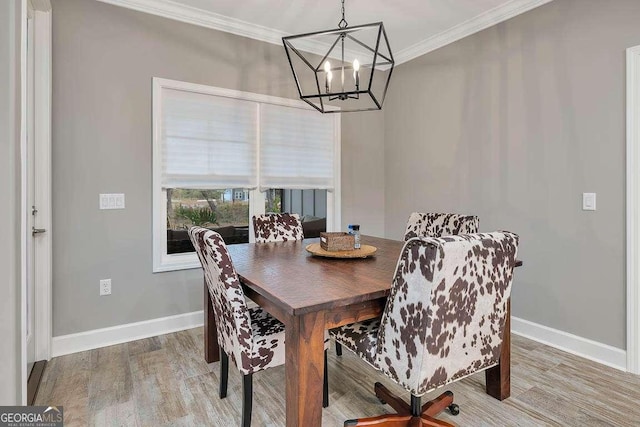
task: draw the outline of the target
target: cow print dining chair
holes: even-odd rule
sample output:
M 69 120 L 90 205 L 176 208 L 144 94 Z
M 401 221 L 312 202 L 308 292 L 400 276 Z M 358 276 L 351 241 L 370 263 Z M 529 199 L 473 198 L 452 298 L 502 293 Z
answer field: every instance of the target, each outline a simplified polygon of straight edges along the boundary
M 281 241 L 300 240 L 304 239 L 303 228 L 298 214 L 281 213 L 283 214 L 264 214 L 253 216 L 253 222 L 255 239 L 256 243 L 277 242 Z
M 414 237 L 441 237 L 451 235 L 477 233 L 479 226 L 479 218 L 476 216 L 445 213 L 427 213 L 413 212 L 409 218 L 406 227 L 404 239 L 406 241 Z M 342 356 L 342 349 L 340 343 L 336 341 L 336 355 Z
M 304 235 L 302 225 L 298 214 L 288 214 L 290 213 L 276 214 L 272 213 L 270 214 L 264 214 L 253 216 L 254 234 L 256 243 L 264 243 L 285 241 L 298 240 L 304 240 Z M 338 356 L 342 355 L 342 350 L 339 343 L 335 342 L 336 353 Z M 328 345 L 328 338 L 324 345 Z
M 220 376 L 219 395 L 222 400 L 227 394 L 229 357 L 243 376 L 243 392 L 242 427 L 251 426 L 252 402 L 252 374 L 285 363 L 285 326 L 260 307 L 248 307 L 243 289 L 223 239 L 217 232 L 201 227 L 192 227 L 189 231 L 189 235 L 203 268 L 212 303 L 220 352 Z M 325 359 L 323 398 L 323 406 L 328 407 L 327 354 L 328 336 L 325 340 Z
M 407 224 L 404 239 L 406 241 L 413 237 L 440 237 L 448 235 L 452 235 L 478 233 L 479 223 L 479 217 L 472 215 L 465 215 L 445 213 L 423 213 L 415 212 L 410 215 Z
M 508 232 L 495 232 L 437 238 L 419 237 L 409 239 L 405 244 L 399 258 L 388 299 L 382 317 L 352 324 L 331 330 L 330 336 L 411 393 L 410 404 L 395 396 L 379 382 L 374 387 L 377 398 L 395 408 L 396 414 L 346 421 L 344 426 L 377 425 L 410 426 L 452 426 L 434 417 L 446 409 L 456 416 L 460 408 L 453 402 L 453 393 L 447 391 L 421 406 L 421 395 L 498 364 L 506 318 L 518 245 L 518 236 Z

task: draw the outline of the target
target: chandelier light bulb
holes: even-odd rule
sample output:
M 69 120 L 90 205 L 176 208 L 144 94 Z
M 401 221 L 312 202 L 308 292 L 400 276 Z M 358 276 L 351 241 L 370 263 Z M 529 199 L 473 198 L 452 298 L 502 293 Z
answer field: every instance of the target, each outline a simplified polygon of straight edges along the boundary
M 327 79 L 329 83 L 330 84 L 332 80 L 332 73 L 331 71 L 327 71 Z
M 356 59 L 354 59 L 353 64 L 353 71 L 354 69 L 353 77 L 355 82 L 356 90 L 359 90 L 360 83 L 359 78 L 359 71 L 360 65 L 358 60 Z
M 324 64 L 324 70 L 326 73 L 330 73 L 331 71 L 330 72 L 331 68 L 331 65 L 329 61 L 326 61 Z

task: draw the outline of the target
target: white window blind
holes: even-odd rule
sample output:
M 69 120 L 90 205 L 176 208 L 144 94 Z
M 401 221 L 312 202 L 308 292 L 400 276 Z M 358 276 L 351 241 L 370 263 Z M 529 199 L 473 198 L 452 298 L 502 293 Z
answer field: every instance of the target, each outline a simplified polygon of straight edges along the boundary
M 261 191 L 271 188 L 304 189 L 323 189 L 331 191 L 334 189 L 334 159 L 335 119 L 334 115 L 324 115 L 315 111 L 270 104 L 262 104 L 260 117 L 260 187 Z
M 163 88 L 162 92 L 161 129 L 162 169 L 161 182 L 162 188 L 191 188 L 202 189 L 253 188 L 257 187 L 257 107 L 255 102 L 174 89 Z

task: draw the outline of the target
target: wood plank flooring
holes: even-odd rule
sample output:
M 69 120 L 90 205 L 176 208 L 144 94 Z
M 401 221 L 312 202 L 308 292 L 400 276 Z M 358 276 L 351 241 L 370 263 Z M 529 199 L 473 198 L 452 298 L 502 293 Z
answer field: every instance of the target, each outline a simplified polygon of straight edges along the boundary
M 47 364 L 36 400 L 37 405 L 64 405 L 65 426 L 236 426 L 240 424 L 241 404 L 241 375 L 230 365 L 228 398 L 220 400 L 217 395 L 219 376 L 218 363 L 206 364 L 203 358 L 203 328 L 199 328 L 56 358 Z M 512 336 L 512 397 L 501 403 L 484 393 L 484 374 L 478 374 L 450 386 L 461 409 L 460 415 L 454 417 L 444 412 L 442 418 L 459 426 L 640 426 L 640 376 L 624 373 L 517 336 Z M 373 382 L 380 381 L 397 393 L 402 390 L 346 350 L 339 358 L 331 348 L 329 355 L 330 406 L 323 411 L 323 426 L 342 426 L 345 419 L 391 412 L 391 408 L 378 402 L 373 393 Z M 253 426 L 283 426 L 285 421 L 284 380 L 284 367 L 278 367 L 254 375 L 254 393 Z M 426 396 L 430 398 L 439 394 L 440 390 Z

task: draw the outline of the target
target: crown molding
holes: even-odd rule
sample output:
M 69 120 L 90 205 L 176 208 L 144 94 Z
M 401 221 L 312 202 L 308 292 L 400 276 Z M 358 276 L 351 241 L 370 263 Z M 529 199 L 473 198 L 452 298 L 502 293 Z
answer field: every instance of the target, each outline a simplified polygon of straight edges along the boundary
M 282 38 L 291 34 L 208 11 L 185 5 L 172 0 L 96 0 L 102 2 L 183 22 L 230 33 L 278 45 L 282 45 Z M 553 0 L 512 0 L 504 4 L 479 15 L 400 51 L 394 55 L 396 65 L 403 63 L 504 21 L 552 1 Z M 309 50 L 316 53 L 320 53 L 320 48 L 316 46 L 309 46 Z
M 502 22 L 552 1 L 553 0 L 512 0 L 500 6 L 499 6 L 426 39 L 400 51 L 394 55 L 396 60 L 396 64 L 403 63 L 445 46 L 473 34 Z
M 284 32 L 244 21 L 201 9 L 189 6 L 170 0 L 96 0 L 98 1 L 183 22 L 230 33 L 278 45 L 282 45 L 282 37 L 290 35 Z

